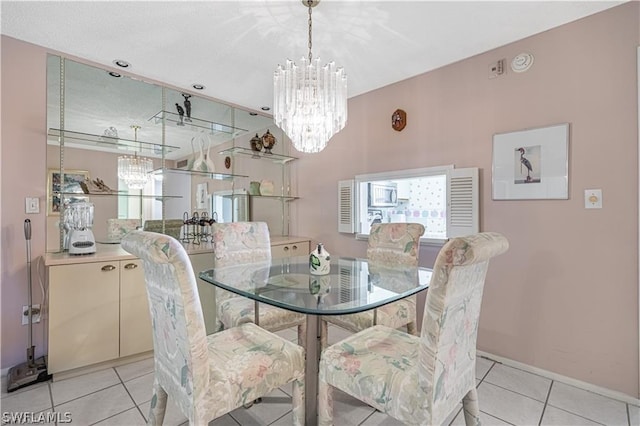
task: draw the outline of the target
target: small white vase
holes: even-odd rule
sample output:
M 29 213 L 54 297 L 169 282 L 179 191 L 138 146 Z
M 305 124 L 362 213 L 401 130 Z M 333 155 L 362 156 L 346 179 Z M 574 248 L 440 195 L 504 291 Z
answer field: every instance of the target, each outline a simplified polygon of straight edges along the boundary
M 315 250 L 310 253 L 309 260 L 310 273 L 313 275 L 326 275 L 330 273 L 330 256 L 329 252 L 324 249 L 323 244 L 319 243 Z

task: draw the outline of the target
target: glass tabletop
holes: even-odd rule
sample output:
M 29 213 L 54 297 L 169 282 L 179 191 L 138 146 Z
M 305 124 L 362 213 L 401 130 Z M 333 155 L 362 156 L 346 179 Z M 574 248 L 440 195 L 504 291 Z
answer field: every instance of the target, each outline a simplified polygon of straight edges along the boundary
M 415 267 L 390 268 L 362 259 L 343 257 L 332 257 L 330 274 L 321 276 L 311 275 L 309 271 L 309 256 L 299 256 L 206 270 L 200 273 L 199 277 L 209 283 L 247 298 L 300 313 L 322 315 L 350 314 L 376 308 L 411 295 L 428 288 L 431 277 L 431 269 Z

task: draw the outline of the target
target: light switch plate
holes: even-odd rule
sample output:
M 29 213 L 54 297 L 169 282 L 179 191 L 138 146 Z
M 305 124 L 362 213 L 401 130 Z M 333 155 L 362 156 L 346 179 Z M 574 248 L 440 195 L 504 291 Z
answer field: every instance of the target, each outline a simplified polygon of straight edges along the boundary
M 602 189 L 586 189 L 584 195 L 585 209 L 598 209 L 602 208 Z
M 25 200 L 25 212 L 28 214 L 38 214 L 39 212 L 39 199 L 36 197 L 26 197 Z

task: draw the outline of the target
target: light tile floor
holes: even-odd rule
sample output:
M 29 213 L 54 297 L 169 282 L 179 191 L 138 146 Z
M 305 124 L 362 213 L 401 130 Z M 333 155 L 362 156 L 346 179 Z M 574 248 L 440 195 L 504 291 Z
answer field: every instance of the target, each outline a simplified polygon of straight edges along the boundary
M 478 358 L 476 374 L 483 425 L 554 425 L 563 426 L 586 425 L 617 425 L 640 426 L 640 407 L 622 402 L 520 370 L 483 358 Z M 149 410 L 153 377 L 153 359 L 147 359 L 115 368 L 111 368 L 65 380 L 35 384 L 9 394 L 6 391 L 6 377 L 2 378 L 1 412 L 51 412 L 62 413 L 69 412 L 74 425 L 115 425 L 124 426 L 143 425 Z M 278 426 L 291 424 L 291 385 L 273 392 L 249 409 L 240 408 L 210 423 L 213 426 L 244 426 L 261 425 Z M 402 424 L 343 393 L 335 392 L 335 424 L 342 426 L 371 426 L 378 425 L 393 426 Z M 186 419 L 170 401 L 164 424 L 170 426 L 186 424 Z M 464 419 L 459 407 L 444 424 L 453 426 L 464 425 Z M 346 332 L 330 325 L 329 342 L 333 343 L 346 336 Z M 278 333 L 295 342 L 296 331 L 292 329 Z

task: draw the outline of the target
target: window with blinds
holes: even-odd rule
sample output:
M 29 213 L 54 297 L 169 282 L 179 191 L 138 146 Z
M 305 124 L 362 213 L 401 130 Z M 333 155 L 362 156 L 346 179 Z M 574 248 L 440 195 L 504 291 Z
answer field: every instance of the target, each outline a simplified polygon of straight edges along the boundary
M 353 179 L 339 182 L 338 195 L 339 199 L 338 228 L 339 232 L 354 233 L 360 238 L 367 238 L 372 224 L 377 223 L 414 222 L 425 225 L 424 241 L 442 241 L 452 237 L 479 232 L 478 168 L 456 169 L 450 166 L 417 169 L 362 175 L 357 176 Z M 386 188 L 394 193 L 386 203 L 372 202 L 371 188 Z

